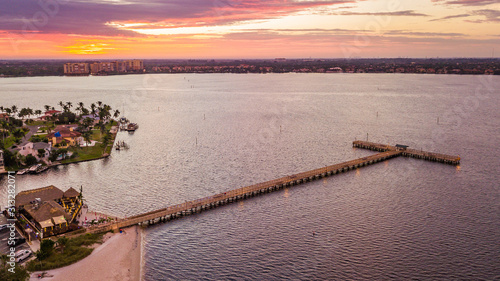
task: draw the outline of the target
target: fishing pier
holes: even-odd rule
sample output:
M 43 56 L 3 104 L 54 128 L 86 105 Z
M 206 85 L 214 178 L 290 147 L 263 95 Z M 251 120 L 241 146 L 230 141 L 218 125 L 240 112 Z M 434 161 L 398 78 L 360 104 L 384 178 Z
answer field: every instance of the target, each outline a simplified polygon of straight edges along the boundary
M 260 183 L 231 190 L 217 194 L 149 212 L 123 219 L 103 225 L 87 228 L 87 233 L 101 232 L 123 228 L 135 225 L 150 225 L 160 222 L 164 222 L 188 215 L 197 213 L 231 203 L 274 191 L 342 173 L 384 161 L 399 156 L 410 157 L 449 164 L 458 165 L 460 161 L 459 157 L 410 149 L 406 146 L 402 145 L 393 146 L 362 141 L 353 141 L 353 147 L 367 149 L 380 152 L 373 155 L 329 166 L 291 175 Z

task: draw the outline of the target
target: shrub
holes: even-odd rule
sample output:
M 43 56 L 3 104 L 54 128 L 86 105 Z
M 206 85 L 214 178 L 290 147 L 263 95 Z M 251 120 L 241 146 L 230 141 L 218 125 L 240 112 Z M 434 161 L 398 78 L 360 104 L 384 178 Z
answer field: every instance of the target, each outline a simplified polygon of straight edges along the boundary
M 30 154 L 29 153 L 26 157 L 26 165 L 30 165 L 29 166 L 36 164 L 38 162 L 35 156 L 34 156 Z

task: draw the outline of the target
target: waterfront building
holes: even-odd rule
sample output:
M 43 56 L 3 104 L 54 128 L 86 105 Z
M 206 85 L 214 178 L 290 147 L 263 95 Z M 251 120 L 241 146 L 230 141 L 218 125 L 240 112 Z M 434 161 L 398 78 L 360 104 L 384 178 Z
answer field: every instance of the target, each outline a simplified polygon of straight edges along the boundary
M 69 127 L 69 128 L 61 126 L 60 127 L 58 126 L 54 132 L 47 135 L 47 137 L 54 147 L 56 146 L 63 147 L 73 146 L 77 144 L 78 143 L 82 143 L 83 141 L 82 135 L 80 132 L 74 131 L 74 127 Z
M 57 115 L 61 114 L 61 111 L 55 110 L 49 110 L 44 113 L 44 116 L 41 116 L 40 119 L 43 120 L 48 120 L 52 118 L 53 116 L 57 116 Z
M 9 119 L 9 115 L 5 113 L 0 113 L 0 120 L 7 121 L 8 123 Z
M 40 142 L 32 143 L 34 142 L 28 142 L 22 146 L 18 146 L 19 153 L 24 156 L 30 155 L 30 154 L 35 157 L 39 161 L 42 159 L 48 158 L 49 157 L 52 150 L 52 146 L 50 143 Z M 41 149 L 43 149 L 44 153 L 42 157 L 39 157 L 39 153 L 37 152 Z
M 79 63 L 68 63 L 64 64 L 64 74 L 67 75 L 86 75 L 90 74 L 90 68 L 88 63 L 84 63 L 83 62 Z
M 70 188 L 65 192 L 52 185 L 45 187 L 19 192 L 16 196 L 16 209 L 19 217 L 17 218 L 24 223 L 21 226 L 23 233 L 35 233 L 39 234 L 37 238 L 41 239 L 48 236 L 60 234 L 76 228 L 77 227 L 74 223 L 80 213 L 82 205 L 81 193 L 72 188 Z M 32 231 L 26 231 L 29 227 Z

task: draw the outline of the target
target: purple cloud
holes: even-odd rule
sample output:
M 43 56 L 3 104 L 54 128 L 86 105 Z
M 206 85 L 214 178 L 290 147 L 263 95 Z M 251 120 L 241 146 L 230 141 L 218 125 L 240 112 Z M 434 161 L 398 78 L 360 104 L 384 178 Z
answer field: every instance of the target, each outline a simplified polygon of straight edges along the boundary
M 52 0 L 0 0 L 0 30 L 5 30 L 11 32 L 30 32 L 114 36 L 137 36 L 141 34 L 131 31 L 123 30 L 116 26 L 108 25 L 114 22 L 127 23 L 138 22 L 147 24 L 174 27 L 178 26 L 217 25 L 228 24 L 245 20 L 272 18 L 294 13 L 309 8 L 354 3 L 361 0 L 313 0 L 309 1 L 263 0 L 172 0 L 168 1 L 154 0 L 143 1 L 131 0 L 121 2 Z
M 430 16 L 422 13 L 418 13 L 413 10 L 405 10 L 403 11 L 383 12 L 343 12 L 338 14 L 341 15 L 352 15 L 356 16 L 358 15 L 365 16 L 369 15 L 370 16 L 374 15 L 375 16 L 410 16 L 425 17 Z
M 429 21 L 441 21 L 450 19 L 459 18 L 463 18 L 473 16 L 470 14 L 457 14 L 459 15 L 454 15 L 446 16 L 444 17 L 431 20 Z
M 440 3 L 445 4 L 455 5 L 472 6 L 483 6 L 487 5 L 494 4 L 498 3 L 498 0 L 432 0 L 432 2 Z

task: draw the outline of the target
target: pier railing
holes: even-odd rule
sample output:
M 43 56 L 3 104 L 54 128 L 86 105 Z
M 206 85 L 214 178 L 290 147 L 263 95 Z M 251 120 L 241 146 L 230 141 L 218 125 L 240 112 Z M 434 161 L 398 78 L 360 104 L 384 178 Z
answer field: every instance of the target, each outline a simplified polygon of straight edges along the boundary
M 118 229 L 138 224 L 153 224 L 157 221 L 165 221 L 182 216 L 199 212 L 239 200 L 280 189 L 344 172 L 387 160 L 394 157 L 401 156 L 411 157 L 451 164 L 458 164 L 461 159 L 457 156 L 453 156 L 409 149 L 405 146 L 394 146 L 362 141 L 355 141 L 352 146 L 381 152 L 380 153 L 341 163 L 283 177 L 276 179 L 239 188 L 182 203 L 157 210 L 148 212 L 105 224 L 88 228 L 86 232 L 99 232 Z

